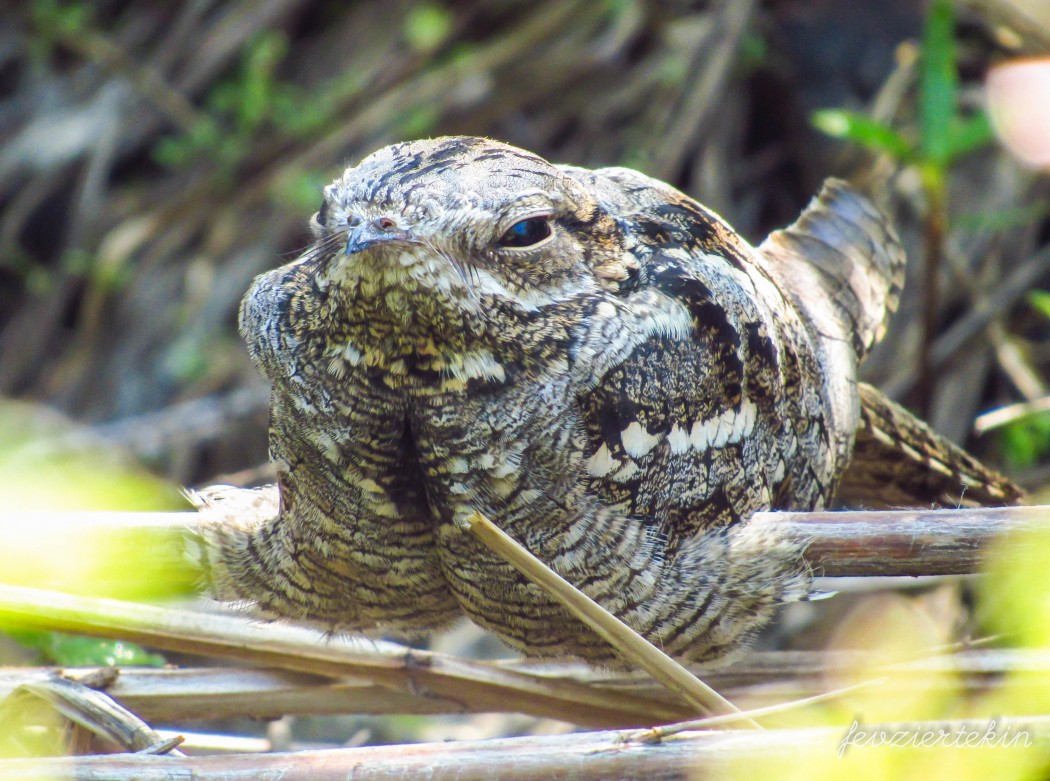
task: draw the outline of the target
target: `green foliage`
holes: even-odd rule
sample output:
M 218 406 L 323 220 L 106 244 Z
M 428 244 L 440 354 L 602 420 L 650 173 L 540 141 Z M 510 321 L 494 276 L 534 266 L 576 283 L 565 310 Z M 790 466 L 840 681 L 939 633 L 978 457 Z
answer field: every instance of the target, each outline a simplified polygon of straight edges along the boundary
M 912 144 L 903 136 L 892 128 L 858 112 L 836 109 L 823 109 L 813 113 L 811 120 L 814 126 L 826 134 L 836 138 L 846 139 L 873 151 L 887 153 L 901 161 L 911 160 L 913 152 Z
M 50 413 L 32 405 L 8 402 L 0 405 L 0 492 L 6 499 L 0 519 L 0 583 L 127 599 L 152 600 L 195 593 L 198 573 L 170 553 L 182 550 L 183 540 L 177 529 L 140 527 L 84 533 L 73 520 L 66 528 L 52 520 L 38 524 L 18 513 L 22 510 L 46 516 L 49 511 L 133 510 L 160 511 L 186 508 L 186 502 L 177 488 L 125 464 L 104 452 L 81 450 L 62 445 L 63 438 L 73 433 Z M 2 630 L 27 647 L 37 649 L 50 662 L 67 666 L 130 665 L 163 665 L 165 660 L 133 644 L 21 629 L 17 620 L 0 615 Z
M 164 657 L 147 651 L 137 644 L 56 632 L 16 629 L 5 633 L 25 647 L 38 651 L 46 664 L 53 664 L 65 667 L 134 666 L 162 667 L 167 663 Z
M 924 31 L 921 58 L 919 100 L 920 140 L 921 158 L 938 165 L 946 165 L 951 155 L 949 136 L 949 127 L 957 109 L 958 75 L 955 64 L 955 48 L 951 0 L 936 0 L 931 4 Z
M 82 278 L 91 282 L 95 288 L 103 292 L 112 293 L 118 292 L 126 286 L 130 279 L 131 271 L 126 265 L 116 265 L 102 263 L 97 255 L 80 248 L 71 248 L 62 256 L 61 263 L 63 269 L 68 273 Z
M 288 40 L 282 32 L 270 30 L 258 35 L 246 48 L 236 73 L 216 86 L 206 99 L 204 117 L 185 133 L 160 139 L 153 148 L 154 159 L 168 167 L 179 168 L 203 157 L 218 165 L 220 173 L 228 175 L 248 156 L 260 134 L 272 129 L 290 137 L 312 132 L 322 125 L 330 116 L 320 102 L 311 100 L 299 87 L 277 79 L 278 67 L 288 54 Z
M 306 171 L 282 179 L 276 183 L 274 195 L 278 202 L 300 212 L 319 209 L 321 201 L 321 192 L 330 179 L 315 171 Z
M 919 60 L 918 121 L 915 137 L 869 117 L 839 109 L 827 109 L 814 114 L 811 119 L 816 127 L 829 135 L 887 154 L 899 164 L 910 166 L 918 173 L 924 195 L 923 224 L 925 250 L 923 339 L 918 358 L 919 407 L 928 414 L 935 382 L 931 354 L 939 312 L 938 284 L 950 218 L 948 204 L 948 183 L 952 165 L 961 157 L 986 145 L 992 138 L 991 124 L 984 111 L 968 116 L 961 113 L 959 105 L 959 76 L 956 61 L 952 0 L 932 0 L 929 6 Z
M 404 37 L 410 48 L 418 54 L 432 53 L 447 41 L 452 31 L 454 18 L 451 12 L 440 5 L 426 2 L 413 4 L 405 15 L 403 26 Z
M 10 243 L 4 247 L 0 255 L 0 269 L 8 272 L 21 280 L 27 292 L 32 296 L 42 298 L 51 294 L 55 288 L 55 276 L 50 269 L 16 243 Z
M 1050 319 L 1050 292 L 1043 290 L 1038 289 L 1030 291 L 1027 295 L 1026 299 L 1030 306 L 1046 318 Z
M 1029 467 L 1037 463 L 1050 452 L 1050 412 L 1033 412 L 1010 422 L 999 429 L 999 447 L 1008 466 L 1015 469 Z M 1035 289 L 1026 294 L 1026 302 L 1037 312 L 1050 320 L 1050 291 Z
M 164 528 L 141 527 L 88 537 L 73 526 L 67 529 L 55 522 L 36 524 L 20 518 L 20 511 L 46 514 L 53 511 L 164 511 L 187 508 L 179 489 L 121 461 L 110 452 L 64 444 L 65 438 L 75 434 L 51 414 L 30 404 L 0 403 L 0 493 L 6 498 L 0 520 L 0 583 L 126 598 L 151 599 L 195 592 L 196 572 L 169 556 L 156 561 L 153 552 L 181 546 Z
M 949 166 L 960 157 L 983 147 L 991 141 L 993 133 L 987 114 L 981 111 L 969 116 L 960 115 L 958 100 L 958 77 L 952 8 L 950 0 L 936 0 L 931 5 L 924 31 L 920 62 L 918 139 L 912 139 L 889 126 L 862 114 L 841 109 L 826 109 L 815 112 L 811 119 L 816 127 L 830 136 L 849 141 L 869 149 L 888 154 L 902 164 L 915 164 L 921 169 L 928 185 L 939 186 L 944 180 Z
M 1050 647 L 1050 532 L 1045 528 L 1031 528 L 1004 537 L 996 542 L 989 551 L 985 579 L 980 583 L 977 616 L 986 632 L 1003 635 L 1014 646 L 1045 650 Z M 1044 697 L 1050 692 L 1044 682 L 1040 687 Z
M 1050 451 L 1050 413 L 1040 412 L 1025 416 L 1003 426 L 999 431 L 999 443 L 1004 460 L 1009 467 L 1014 469 L 1032 466 Z
M 58 0 L 33 0 L 29 10 L 31 33 L 29 40 L 29 48 L 32 58 L 39 62 L 47 58 L 57 43 L 66 38 L 74 37 L 86 29 L 90 21 L 92 9 L 90 4 L 85 2 L 62 2 Z
M 739 48 L 739 67 L 744 74 L 751 73 L 764 67 L 768 64 L 769 56 L 769 45 L 764 35 L 760 31 L 748 29 L 741 37 Z

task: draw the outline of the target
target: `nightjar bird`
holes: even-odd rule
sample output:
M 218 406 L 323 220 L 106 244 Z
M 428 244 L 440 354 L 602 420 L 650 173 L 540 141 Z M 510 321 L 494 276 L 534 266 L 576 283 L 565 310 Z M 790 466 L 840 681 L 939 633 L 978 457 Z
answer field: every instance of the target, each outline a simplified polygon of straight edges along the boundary
M 904 252 L 884 219 L 863 197 L 841 182 L 829 182 L 796 224 L 754 249 L 714 214 L 668 185 L 624 168 L 587 169 L 550 164 L 534 154 L 480 137 L 449 137 L 387 146 L 364 159 L 328 187 L 312 225 L 317 240 L 299 259 L 257 278 L 241 305 L 241 330 L 253 361 L 272 384 L 270 450 L 280 479 L 269 518 L 215 525 L 209 532 L 206 564 L 217 597 L 254 604 L 262 613 L 320 624 L 333 630 L 413 636 L 466 615 L 527 655 L 576 657 L 603 664 L 614 661 L 612 649 L 461 528 L 470 512 L 480 511 L 570 581 L 668 652 L 689 662 L 721 660 L 755 633 L 781 602 L 806 596 L 810 578 L 796 550 L 746 522 L 754 510 L 825 508 L 849 463 L 862 413 L 856 366 L 881 333 L 886 314 L 895 308 L 903 275 Z M 914 419 L 872 390 L 866 406 Z M 914 461 L 925 469 L 930 455 L 913 447 Z M 937 438 L 916 421 L 931 449 Z

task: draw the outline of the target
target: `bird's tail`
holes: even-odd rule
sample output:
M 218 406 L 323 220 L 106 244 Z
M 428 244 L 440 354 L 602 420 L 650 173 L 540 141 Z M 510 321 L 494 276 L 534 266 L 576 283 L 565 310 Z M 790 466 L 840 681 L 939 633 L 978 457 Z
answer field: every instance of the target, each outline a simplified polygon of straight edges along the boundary
M 891 224 L 866 197 L 843 182 L 830 179 L 793 225 L 770 235 L 758 250 L 779 287 L 788 293 L 821 344 L 830 367 L 852 354 L 859 363 L 884 333 L 886 317 L 896 309 L 904 279 L 905 254 Z M 840 377 L 824 376 L 834 406 L 849 396 L 849 412 L 839 411 L 843 425 L 851 417 L 858 425 L 851 460 L 843 475 L 838 492 L 838 499 L 847 505 L 885 508 L 922 505 L 999 505 L 1017 503 L 1023 492 L 1005 477 L 987 467 L 873 387 L 860 383 L 855 390 Z M 857 420 L 855 393 L 859 395 L 860 413 Z
M 870 385 L 860 382 L 861 420 L 857 432 L 852 461 L 842 477 L 837 498 L 845 504 L 876 509 L 922 505 L 956 506 L 965 505 L 998 506 L 1017 503 L 1024 492 L 1008 479 L 979 461 Z
M 843 340 L 852 345 L 858 364 L 883 334 L 887 316 L 896 310 L 904 280 L 905 252 L 888 219 L 882 215 L 868 198 L 841 180 L 829 179 L 794 224 L 768 236 L 758 249 L 781 288 L 786 289 L 822 337 Z

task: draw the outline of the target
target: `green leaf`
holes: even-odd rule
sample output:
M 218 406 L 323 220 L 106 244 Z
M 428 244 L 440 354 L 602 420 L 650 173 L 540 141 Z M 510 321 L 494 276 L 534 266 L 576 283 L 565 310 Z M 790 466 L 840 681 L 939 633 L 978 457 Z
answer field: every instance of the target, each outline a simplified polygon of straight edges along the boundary
M 62 3 L 55 0 L 36 0 L 31 7 L 31 17 L 36 28 L 45 35 L 52 38 L 60 38 L 66 36 L 74 36 L 84 30 L 90 20 L 91 8 L 90 4 L 78 2 L 70 3 Z
M 920 67 L 920 91 L 919 100 L 921 152 L 926 159 L 937 164 L 946 164 L 951 154 L 951 124 L 956 115 L 958 80 L 955 57 L 954 24 L 951 0 L 932 0 L 924 31 Z
M 988 115 L 982 111 L 968 118 L 954 117 L 948 126 L 948 157 L 953 159 L 977 150 L 989 144 L 994 137 L 994 132 Z
M 1050 292 L 1044 290 L 1036 289 L 1031 291 L 1027 294 L 1026 299 L 1031 307 L 1050 320 Z
M 39 651 L 49 663 L 67 667 L 122 666 L 145 666 L 160 667 L 166 664 L 164 657 L 147 651 L 135 643 L 102 639 L 56 632 L 12 629 L 5 632 L 22 645 Z
M 1050 452 L 1050 413 L 1042 412 L 1034 412 L 1010 423 L 1000 429 L 1000 445 L 1006 464 L 1013 470 L 1032 466 Z M 1050 294 L 1043 291 L 1039 291 L 1049 298 Z
M 894 129 L 858 112 L 836 109 L 825 109 L 812 112 L 811 122 L 818 129 L 832 137 L 848 140 L 873 150 L 887 153 L 899 160 L 908 160 L 912 155 L 912 148 L 910 143 Z
M 422 3 L 413 6 L 406 15 L 403 24 L 405 39 L 412 50 L 418 53 L 427 53 L 432 52 L 448 39 L 453 27 L 453 16 L 448 10 L 437 4 Z
M 765 37 L 758 31 L 750 30 L 745 32 L 740 41 L 738 58 L 739 57 L 740 66 L 744 73 L 751 73 L 758 70 L 768 63 L 769 57 L 769 46 Z

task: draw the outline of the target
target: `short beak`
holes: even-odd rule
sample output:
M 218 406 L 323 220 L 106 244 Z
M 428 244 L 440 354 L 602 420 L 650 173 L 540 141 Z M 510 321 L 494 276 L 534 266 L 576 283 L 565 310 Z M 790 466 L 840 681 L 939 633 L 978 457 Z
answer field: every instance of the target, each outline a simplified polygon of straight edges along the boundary
M 397 228 L 384 228 L 372 222 L 363 222 L 358 225 L 350 228 L 344 253 L 349 256 L 358 253 L 375 245 L 383 243 L 408 241 L 412 238 L 407 231 Z

